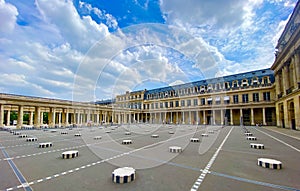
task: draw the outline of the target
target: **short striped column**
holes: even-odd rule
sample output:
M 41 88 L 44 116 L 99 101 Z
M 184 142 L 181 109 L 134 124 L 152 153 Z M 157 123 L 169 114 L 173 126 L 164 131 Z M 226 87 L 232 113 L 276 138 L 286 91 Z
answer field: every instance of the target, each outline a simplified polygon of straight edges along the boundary
M 174 134 L 174 131 L 169 131 L 169 134 Z
M 215 133 L 213 132 L 215 131 L 211 130 L 209 131 L 208 132 L 208 133 L 213 134 Z
M 73 136 L 78 137 L 82 136 L 81 135 L 80 133 L 77 133 Z
M 253 136 L 253 134 L 249 132 L 243 134 L 246 136 Z
M 262 158 L 258 158 L 258 162 L 257 164 L 262 167 L 266 168 L 275 169 L 282 169 L 282 165 L 281 161 L 276 160 L 274 159 Z
M 66 151 L 62 153 L 62 158 L 65 159 L 69 159 L 73 158 L 78 157 L 79 153 L 77 150 L 73 150 L 69 151 Z
M 99 136 L 95 136 L 94 139 L 97 140 L 101 139 L 103 137 Z
M 123 167 L 121 168 L 115 169 L 112 173 L 112 181 L 115 183 L 122 183 L 120 184 L 126 183 L 133 182 L 131 181 L 135 180 L 135 169 L 131 167 Z
M 62 131 L 61 134 L 68 134 L 68 132 L 66 131 Z
M 46 142 L 44 143 L 39 143 L 39 148 L 53 147 L 51 146 L 53 146 L 52 142 Z
M 123 139 L 122 144 L 132 144 L 132 140 L 124 140 Z
M 156 134 L 154 134 L 150 136 L 153 138 L 158 138 L 160 136 Z
M 105 131 L 105 133 L 111 133 L 111 131 Z
M 256 149 L 264 149 L 264 145 L 259 143 L 250 143 L 250 147 Z
M 257 138 L 252 136 L 249 136 L 245 138 L 248 140 L 257 140 Z
M 17 132 L 13 132 L 13 135 L 21 135 L 21 132 L 15 131 Z
M 125 132 L 125 135 L 131 135 L 131 132 Z
M 29 142 L 33 142 L 39 140 L 35 137 L 29 137 L 31 138 L 27 138 L 26 141 Z
M 199 138 L 190 138 L 190 142 L 199 142 L 200 141 Z
M 202 137 L 208 137 L 208 134 L 202 133 L 204 134 L 201 134 Z
M 25 138 L 29 136 L 25 134 L 21 134 L 20 136 L 19 134 L 19 138 Z
M 177 153 L 182 152 L 182 148 L 178 146 L 173 146 L 169 147 L 169 152 L 173 153 Z

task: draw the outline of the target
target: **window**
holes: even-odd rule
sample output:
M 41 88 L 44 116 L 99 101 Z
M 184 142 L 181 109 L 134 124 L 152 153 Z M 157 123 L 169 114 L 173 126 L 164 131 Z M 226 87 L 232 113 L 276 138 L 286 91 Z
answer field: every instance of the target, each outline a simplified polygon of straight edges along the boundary
M 229 96 L 225 96 L 224 99 L 224 104 L 229 104 L 230 103 L 230 99 Z
M 233 95 L 233 99 L 234 103 L 238 103 L 239 101 L 238 95 Z
M 263 79 L 263 83 L 266 84 L 270 83 L 269 82 L 269 78 L 268 77 L 264 77 Z
M 158 103 L 155 103 L 155 109 L 158 109 Z
M 201 86 L 200 91 L 200 93 L 204 93 L 205 91 L 205 86 Z
M 151 109 L 154 109 L 154 103 L 151 104 Z
M 224 88 L 227 89 L 231 88 L 230 87 L 229 82 L 225 82 L 224 84 Z
M 264 101 L 270 101 L 270 92 L 263 92 L 263 97 Z
M 181 100 L 181 106 L 184 107 L 185 105 L 185 100 Z
M 243 94 L 242 97 L 242 102 L 244 103 L 248 103 L 248 94 Z
M 259 93 L 253 93 L 253 102 L 259 102 Z
M 201 98 L 201 105 L 205 105 L 205 98 Z
M 168 102 L 165 102 L 165 108 L 168 108 Z
M 193 102 L 194 102 L 194 106 L 197 106 L 198 104 L 198 99 L 194 99 Z
M 207 92 L 211 92 L 213 88 L 211 84 L 209 84 L 207 88 Z
M 242 87 L 248 86 L 248 80 L 247 79 L 243 79 L 242 82 Z
M 169 102 L 170 107 L 173 107 L 173 102 Z
M 179 107 L 179 101 L 175 101 L 175 107 Z
M 207 104 L 210 105 L 212 105 L 212 98 L 208 98 L 207 100 Z
M 220 97 L 216 97 L 215 100 L 215 104 L 219 105 L 220 103 L 221 105 Z
M 237 88 L 238 86 L 238 81 L 236 79 L 234 82 L 233 80 L 232 86 L 233 88 Z
M 187 100 L 187 106 L 191 106 L 191 100 Z
M 163 103 L 160 103 L 160 108 L 163 108 Z
M 252 81 L 252 85 L 258 85 L 258 78 L 257 77 L 253 77 Z

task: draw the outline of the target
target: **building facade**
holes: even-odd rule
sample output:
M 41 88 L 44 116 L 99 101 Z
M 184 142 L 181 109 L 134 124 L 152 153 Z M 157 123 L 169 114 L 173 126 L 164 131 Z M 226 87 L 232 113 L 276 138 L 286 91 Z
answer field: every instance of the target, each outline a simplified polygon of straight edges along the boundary
M 276 95 L 275 98 L 277 126 L 284 127 L 282 128 L 300 129 L 300 6 L 298 2 L 281 36 L 278 41 L 275 61 L 271 68 L 274 72 L 276 89 L 275 91 Z
M 250 72 L 210 79 L 179 85 L 160 88 L 156 89 L 132 92 L 126 92 L 126 94 L 117 96 L 114 106 L 121 109 L 124 108 L 130 109 L 132 113 L 127 120 L 121 122 L 132 122 L 136 121 L 152 123 L 192 124 L 230 125 L 254 125 L 258 124 L 267 125 L 276 125 L 275 99 L 274 88 L 274 78 L 273 71 L 269 69 L 253 71 Z

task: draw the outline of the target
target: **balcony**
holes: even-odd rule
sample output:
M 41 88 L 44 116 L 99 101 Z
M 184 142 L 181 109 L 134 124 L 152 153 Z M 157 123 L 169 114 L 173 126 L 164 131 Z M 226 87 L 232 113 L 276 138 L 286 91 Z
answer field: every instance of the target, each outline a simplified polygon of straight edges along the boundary
M 283 94 L 283 92 L 281 92 L 281 93 L 277 95 L 278 99 L 282 98 Z

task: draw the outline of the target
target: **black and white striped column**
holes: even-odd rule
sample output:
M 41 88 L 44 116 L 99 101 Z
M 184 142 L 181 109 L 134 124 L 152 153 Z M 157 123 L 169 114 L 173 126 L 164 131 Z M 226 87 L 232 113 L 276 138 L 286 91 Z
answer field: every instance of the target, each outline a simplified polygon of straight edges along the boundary
M 112 172 L 112 181 L 116 183 L 127 183 L 132 182 L 135 178 L 135 169 L 131 167 L 124 167 L 116 169 Z

